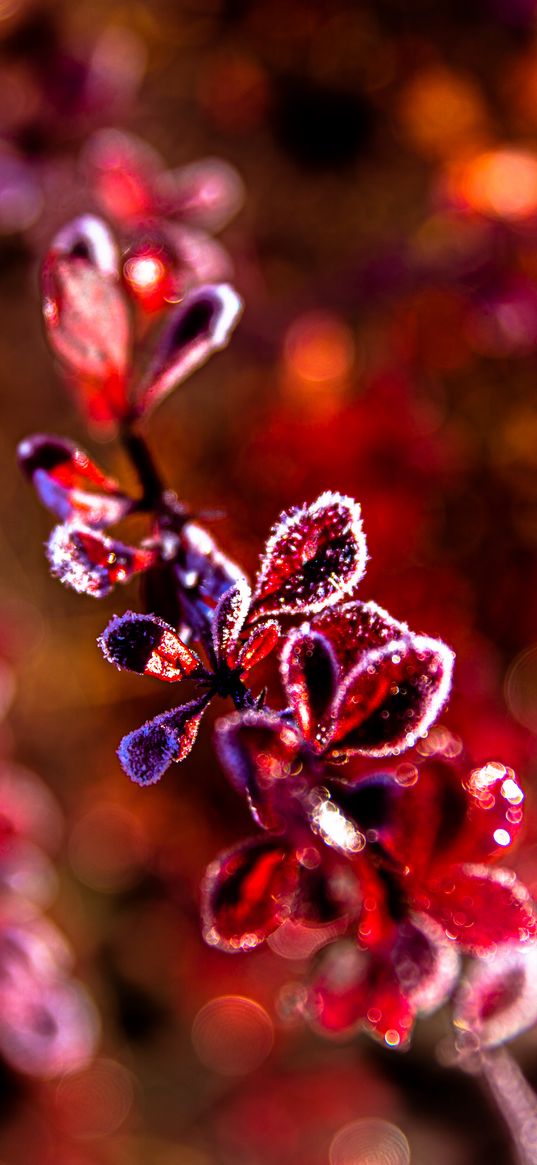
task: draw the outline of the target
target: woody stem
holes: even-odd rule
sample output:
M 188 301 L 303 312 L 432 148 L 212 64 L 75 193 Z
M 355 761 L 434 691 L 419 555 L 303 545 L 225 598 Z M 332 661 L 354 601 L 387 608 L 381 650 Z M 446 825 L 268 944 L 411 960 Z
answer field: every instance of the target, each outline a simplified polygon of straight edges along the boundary
M 157 510 L 162 500 L 165 487 L 146 442 L 142 436 L 131 428 L 125 427 L 121 433 L 121 441 L 137 473 L 143 491 L 139 506 L 149 510 Z
M 482 1073 L 495 1100 L 512 1137 L 519 1165 L 537 1165 L 537 1098 L 516 1062 L 504 1048 L 482 1053 L 481 1061 Z

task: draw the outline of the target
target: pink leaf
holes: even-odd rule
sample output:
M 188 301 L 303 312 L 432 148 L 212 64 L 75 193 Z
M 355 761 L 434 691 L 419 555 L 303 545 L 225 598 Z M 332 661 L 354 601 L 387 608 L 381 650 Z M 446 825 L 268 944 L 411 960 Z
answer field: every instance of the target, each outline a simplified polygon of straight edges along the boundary
M 509 945 L 496 949 L 473 964 L 467 974 L 454 1000 L 453 1021 L 458 1030 L 471 1032 L 484 1048 L 494 1047 L 516 1036 L 534 1024 L 537 1019 L 537 948 L 534 944 L 520 949 Z
M 124 385 L 129 359 L 129 320 L 124 298 L 116 283 L 86 259 L 77 257 L 55 257 L 51 255 L 43 267 L 43 311 L 48 337 L 53 348 L 75 374 L 100 381 L 104 393 L 111 392 L 116 402 L 118 385 Z
M 203 286 L 190 293 L 186 299 L 171 313 L 148 373 L 146 386 L 140 392 L 137 405 L 137 413 L 144 414 L 162 400 L 171 390 L 202 365 L 216 351 L 225 347 L 242 311 L 242 302 L 236 292 L 227 284 Z
M 219 231 L 239 210 L 244 198 L 244 188 L 240 176 L 232 166 L 217 158 L 207 158 L 176 170 L 164 172 L 159 177 L 157 182 L 161 209 L 184 220 L 212 231 Z
M 366 547 L 360 516 L 360 507 L 351 499 L 335 493 L 326 492 L 310 505 L 282 514 L 272 530 L 258 576 L 254 596 L 257 611 L 262 614 L 283 612 L 296 613 L 315 612 L 330 604 L 338 601 L 354 589 L 364 572 L 366 559 Z

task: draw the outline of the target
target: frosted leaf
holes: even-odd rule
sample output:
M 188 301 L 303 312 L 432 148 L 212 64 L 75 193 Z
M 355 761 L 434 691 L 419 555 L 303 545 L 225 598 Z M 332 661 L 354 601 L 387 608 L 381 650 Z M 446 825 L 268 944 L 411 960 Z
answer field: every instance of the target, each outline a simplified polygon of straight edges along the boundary
M 366 560 L 366 545 L 362 527 L 359 505 L 350 498 L 331 492 L 325 492 L 312 504 L 281 515 L 273 528 L 266 546 L 254 593 L 256 611 L 264 614 L 317 612 L 329 604 L 337 602 L 354 589 L 364 572 Z
M 354 600 L 328 607 L 311 620 L 311 630 L 322 634 L 329 642 L 343 671 L 347 671 L 358 662 L 358 657 L 365 652 L 382 647 L 393 640 L 403 638 L 410 632 L 407 625 L 396 620 L 385 610 L 373 602 L 364 602 Z
M 331 705 L 335 693 L 338 668 L 329 643 L 322 635 L 298 629 L 293 631 L 287 636 L 281 655 L 281 667 L 282 679 L 289 702 L 296 719 L 305 738 L 314 745 L 317 726 Z
M 372 756 L 384 756 L 400 752 L 413 746 L 435 720 L 449 696 L 454 656 L 451 650 L 440 641 L 421 636 L 408 636 L 366 654 L 346 678 L 338 692 L 331 715 L 324 728 L 324 738 L 333 750 Z
M 128 311 L 122 293 L 111 277 L 102 274 L 89 260 L 78 257 L 56 257 L 50 254 L 43 267 L 43 312 L 48 337 L 52 347 L 74 373 L 103 382 L 103 392 L 110 386 L 116 400 L 119 387 L 125 380 L 130 355 Z
M 199 658 L 188 649 L 173 628 L 157 616 L 140 614 L 129 611 L 113 618 L 98 641 L 105 658 L 122 670 L 128 670 L 140 675 L 153 676 L 165 681 L 176 682 L 196 671 L 199 666 Z
M 47 544 L 47 552 L 52 574 L 65 584 L 79 593 L 101 598 L 110 593 L 116 583 L 126 583 L 137 573 L 147 569 L 155 562 L 155 552 L 131 547 L 108 538 L 87 527 L 65 524 L 54 528 Z
M 138 414 L 145 413 L 163 399 L 172 389 L 203 364 L 211 354 L 227 345 L 230 335 L 242 313 L 242 302 L 236 292 L 227 284 L 203 286 L 190 293 L 180 305 L 171 313 L 160 340 L 146 379 L 146 385 L 139 394 L 137 405 Z
M 472 964 L 454 1000 L 453 1019 L 456 1029 L 470 1032 L 477 1037 L 482 1047 L 494 1047 L 516 1036 L 533 1025 L 537 1020 L 537 948 L 534 944 L 521 949 L 508 945 L 499 947 Z
M 122 493 L 117 482 L 105 475 L 83 450 L 70 441 L 38 434 L 22 440 L 18 448 L 18 459 L 23 470 L 31 480 L 42 503 L 64 521 L 68 522 L 78 517 L 83 524 L 95 527 L 108 526 L 120 521 L 132 510 L 133 501 Z M 99 487 L 102 492 L 87 487 Z
M 153 784 L 160 780 L 162 776 L 173 761 L 180 762 L 187 756 L 193 747 L 207 702 L 207 698 L 195 700 L 185 705 L 159 715 L 124 737 L 118 749 L 119 760 L 124 770 L 133 781 L 143 786 Z
M 249 840 L 222 855 L 208 868 L 202 887 L 202 913 L 205 937 L 210 944 L 229 951 L 238 951 L 255 947 L 277 928 L 290 913 L 298 882 L 298 864 L 295 854 L 281 838 L 263 837 Z
M 237 643 L 248 613 L 251 599 L 251 590 L 246 578 L 240 578 L 225 591 L 220 600 L 214 614 L 212 629 L 213 646 L 218 660 L 222 662 L 229 661 L 230 667 L 234 665 Z

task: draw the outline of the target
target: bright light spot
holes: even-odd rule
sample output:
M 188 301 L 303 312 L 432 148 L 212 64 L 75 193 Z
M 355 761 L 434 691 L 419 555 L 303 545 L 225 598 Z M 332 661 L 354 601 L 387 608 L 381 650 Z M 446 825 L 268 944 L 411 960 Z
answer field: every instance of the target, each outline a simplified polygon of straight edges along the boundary
M 400 1041 L 400 1036 L 398 1032 L 394 1029 L 388 1029 L 385 1034 L 384 1039 L 386 1044 L 391 1047 L 395 1047 L 399 1045 Z
M 511 842 L 511 837 L 507 830 L 499 828 L 494 831 L 493 836 L 495 842 L 499 845 L 503 847 L 508 846 Z
M 410 1165 L 410 1149 L 407 1139 L 397 1126 L 385 1120 L 365 1118 L 350 1123 L 339 1130 L 333 1138 L 329 1151 L 329 1165 Z
M 303 380 L 318 384 L 327 382 L 344 380 L 351 370 L 354 359 L 354 343 L 351 331 L 341 320 L 324 312 L 309 312 L 297 319 L 291 326 L 285 340 L 284 354 L 290 373 Z
M 130 284 L 137 290 L 143 293 L 154 290 L 165 275 L 165 269 L 163 263 L 154 256 L 139 256 L 129 259 L 125 264 L 125 275 Z
M 470 788 L 475 792 L 485 790 L 499 779 L 507 774 L 505 766 L 496 762 L 489 762 L 479 768 L 472 771 L 470 775 L 469 784 Z
M 312 828 L 319 833 L 325 842 L 329 845 L 347 852 L 356 853 L 361 851 L 365 845 L 365 837 L 341 812 L 329 799 L 325 798 L 318 801 L 312 813 Z
M 263 1007 L 255 1001 L 246 997 L 229 995 L 215 998 L 202 1007 L 194 1021 L 192 1031 L 192 1042 L 199 1059 L 211 1070 L 227 1076 L 239 1076 L 254 1071 L 267 1057 L 272 1049 L 274 1036 L 272 1021 Z
M 472 209 L 501 219 L 518 220 L 529 217 L 537 212 L 537 156 L 529 151 L 515 148 L 504 148 L 479 154 L 461 167 L 454 181 L 454 192 Z
M 429 729 L 426 735 L 418 742 L 417 749 L 422 756 L 442 755 L 449 759 L 455 757 L 461 753 L 462 749 L 462 742 L 460 738 L 441 725 L 436 725 Z
M 511 805 L 519 805 L 524 799 L 524 794 L 522 789 L 518 785 L 514 779 L 509 777 L 504 780 L 501 786 L 501 792 L 504 798 L 509 801 Z

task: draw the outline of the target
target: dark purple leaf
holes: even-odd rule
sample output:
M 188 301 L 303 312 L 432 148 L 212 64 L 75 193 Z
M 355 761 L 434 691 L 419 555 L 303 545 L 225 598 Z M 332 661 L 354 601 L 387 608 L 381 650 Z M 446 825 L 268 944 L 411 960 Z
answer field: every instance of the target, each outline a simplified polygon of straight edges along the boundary
M 50 256 L 74 259 L 83 259 L 90 263 L 101 275 L 114 281 L 119 278 L 119 251 L 114 237 L 104 220 L 87 213 L 64 226 L 53 239 L 50 248 Z
M 157 783 L 173 761 L 180 762 L 189 754 L 195 741 L 203 713 L 207 705 L 207 698 L 205 697 L 159 715 L 124 737 L 118 749 L 118 755 L 123 769 L 133 781 L 143 786 Z
M 198 657 L 188 649 L 173 628 L 156 616 L 140 614 L 129 611 L 119 617 L 115 615 L 98 641 L 106 659 L 122 670 L 128 670 L 141 675 L 152 676 L 170 682 L 175 682 L 195 672 L 201 664 Z

